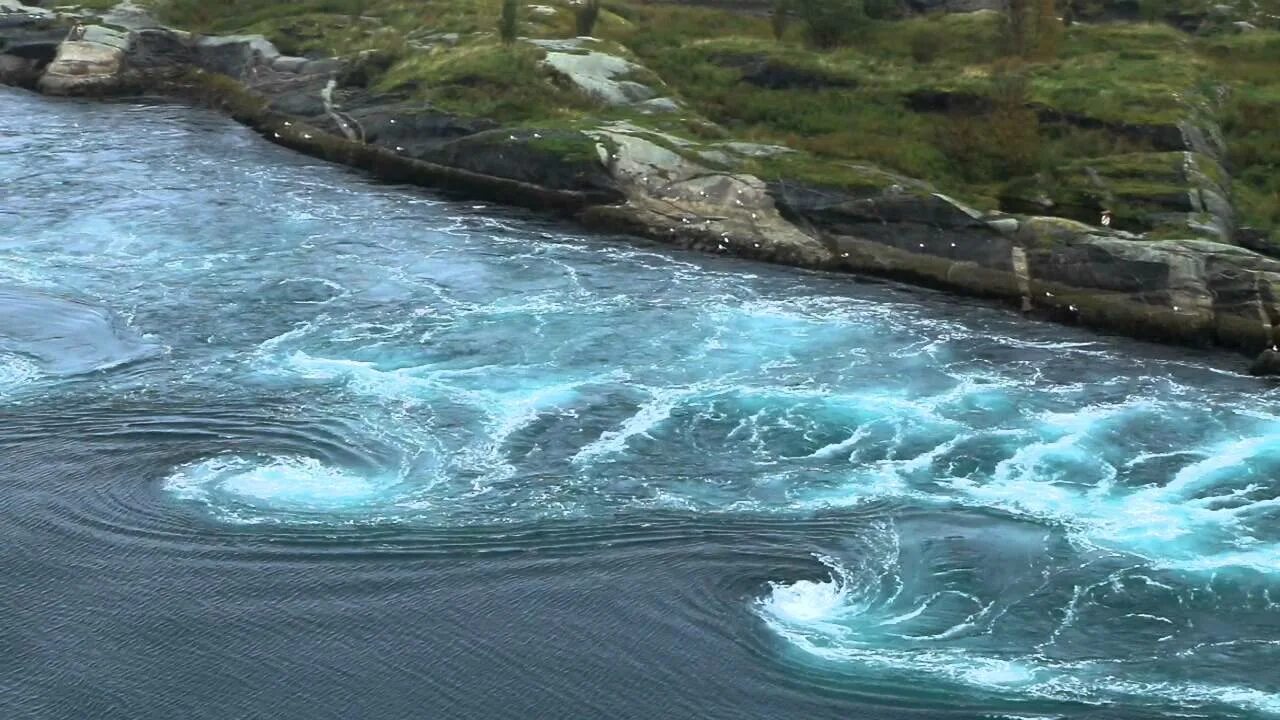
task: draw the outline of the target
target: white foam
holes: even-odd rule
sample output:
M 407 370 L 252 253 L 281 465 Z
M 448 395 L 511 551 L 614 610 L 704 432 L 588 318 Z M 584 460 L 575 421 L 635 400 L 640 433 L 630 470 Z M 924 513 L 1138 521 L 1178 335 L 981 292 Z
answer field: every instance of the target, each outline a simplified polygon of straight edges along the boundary
M 0 352 L 0 398 L 37 380 L 41 374 L 40 368 L 34 361 L 18 355 Z
M 373 506 L 392 506 L 397 498 L 393 492 L 397 482 L 395 478 L 373 477 L 326 465 L 313 458 L 294 456 L 260 458 L 229 456 L 209 459 L 177 469 L 164 483 L 165 489 L 181 498 L 203 502 L 210 505 L 245 505 L 264 510 L 331 512 L 366 510 Z

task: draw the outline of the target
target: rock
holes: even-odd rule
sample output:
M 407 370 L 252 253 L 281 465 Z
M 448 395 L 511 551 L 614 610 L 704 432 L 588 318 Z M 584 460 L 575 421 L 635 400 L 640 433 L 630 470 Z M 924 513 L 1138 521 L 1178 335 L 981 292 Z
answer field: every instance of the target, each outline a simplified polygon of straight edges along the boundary
M 41 73 L 38 65 L 35 60 L 8 54 L 0 54 L 0 84 L 9 85 L 31 89 L 36 87 Z
M 817 67 L 800 67 L 763 53 L 742 53 L 726 52 L 713 55 L 711 61 L 723 67 L 740 70 L 742 81 L 755 86 L 775 90 L 798 89 L 814 90 L 830 88 L 851 88 L 859 86 L 855 79 L 833 74 Z
M 277 72 L 290 73 L 296 74 L 302 71 L 309 61 L 306 57 L 281 56 L 272 61 L 271 68 Z
M 709 252 L 741 256 L 811 267 L 826 267 L 834 258 L 830 250 L 783 218 L 766 183 L 749 174 L 717 171 L 653 141 L 657 136 L 603 129 L 590 133 L 599 143 L 600 154 L 617 186 L 625 195 L 626 203 L 608 208 L 593 208 L 583 215 L 588 224 L 636 232 L 667 243 Z
M 748 158 L 772 158 L 796 152 L 792 149 L 784 146 L 743 142 L 719 142 L 716 147 L 740 156 Z
M 53 20 L 56 14 L 51 11 L 34 5 L 29 5 L 17 0 L 0 0 L 0 21 L 5 22 L 0 27 L 7 27 L 11 23 L 15 24 L 20 21 L 41 20 Z
M 100 95 L 118 92 L 121 88 L 126 55 L 131 45 L 133 35 L 100 26 L 84 27 L 79 39 L 69 39 L 60 44 L 55 58 L 45 71 L 39 82 L 39 88 L 46 93 L 56 95 Z
M 1231 26 L 1235 32 L 1239 34 L 1256 32 L 1259 28 L 1252 23 L 1247 21 L 1237 21 L 1231 23 Z
M 1104 209 L 1112 212 L 1112 228 L 1143 233 L 1159 230 L 1165 236 L 1203 237 L 1229 242 L 1234 232 L 1235 218 L 1230 201 L 1230 180 L 1221 166 L 1209 156 L 1191 152 L 1139 153 L 1073 161 L 1056 168 L 1051 175 L 1044 174 L 1011 180 L 1000 193 L 1000 209 L 1012 213 L 1049 214 L 1089 223 L 1099 223 Z
M 1280 351 L 1273 347 L 1261 352 L 1252 363 L 1249 368 L 1249 374 L 1256 376 L 1273 376 L 1280 375 Z
M 598 157 L 595 141 L 584 133 L 566 130 L 490 130 L 453 140 L 428 153 L 426 159 L 437 163 L 470 171 L 532 184 L 551 189 L 594 194 L 601 198 L 618 199 L 620 195 L 615 182 Z
M 129 30 L 136 31 L 147 29 L 162 29 L 161 25 L 151 16 L 147 9 L 136 4 L 131 0 L 123 0 L 114 7 L 102 14 L 101 18 L 104 23 Z
M 668 97 L 657 97 L 636 104 L 637 109 L 647 114 L 675 113 L 683 111 L 682 105 L 677 101 Z
M 437 156 L 442 147 L 454 140 L 497 129 L 498 123 L 488 119 L 463 117 L 426 108 L 416 103 L 397 103 L 375 97 L 354 99 L 346 103 L 347 115 L 363 130 L 367 142 L 376 144 L 409 157 L 428 158 Z
M 126 54 L 126 64 L 128 72 L 140 74 L 151 80 L 167 77 L 174 77 L 186 71 L 194 61 L 195 56 L 187 34 L 159 28 L 148 28 L 134 32 L 132 46 Z M 139 79 L 139 83 L 146 81 Z
M 654 98 L 659 94 L 653 88 L 626 78 L 644 70 L 644 68 L 623 58 L 602 52 L 588 51 L 584 53 L 564 51 L 555 49 L 567 47 L 566 41 L 534 41 L 548 50 L 543 63 L 565 77 L 587 95 L 607 105 L 622 106 L 640 103 Z
M 207 71 L 218 73 L 237 79 L 247 79 L 257 69 L 264 66 L 269 67 L 281 54 L 273 44 L 260 35 L 202 37 L 195 43 L 194 58 L 197 66 Z

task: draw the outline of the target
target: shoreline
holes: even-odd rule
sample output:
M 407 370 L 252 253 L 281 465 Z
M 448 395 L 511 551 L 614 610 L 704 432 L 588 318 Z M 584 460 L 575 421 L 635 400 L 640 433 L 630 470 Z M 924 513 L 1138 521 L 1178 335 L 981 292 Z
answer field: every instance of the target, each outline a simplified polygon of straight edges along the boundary
M 1280 342 L 1280 262 L 1242 248 L 1200 239 L 1152 240 L 1060 218 L 979 213 L 917 181 L 869 168 L 866 192 L 854 192 L 718 169 L 696 163 L 625 127 L 591 132 L 475 125 L 452 131 L 469 120 L 410 108 L 396 97 L 350 97 L 340 104 L 331 101 L 340 62 L 284 57 L 264 38 L 250 36 L 199 38 L 166 28 L 150 27 L 126 32 L 104 29 L 118 45 L 104 63 L 80 63 L 71 77 L 57 74 L 84 45 L 102 44 L 64 38 L 52 43 L 53 61 L 28 64 L 26 79 L 35 71 L 35 92 L 103 99 L 150 99 L 215 109 L 272 142 L 309 156 L 350 167 L 385 181 L 427 188 L 445 195 L 484 200 L 569 218 L 588 230 L 633 235 L 671 247 L 809 269 L 885 279 L 1020 308 L 1028 319 L 1083 326 L 1135 339 L 1258 355 L 1251 372 L 1268 375 L 1280 371 L 1280 354 L 1268 349 Z M 50 83 L 50 78 L 73 77 L 69 84 Z M 0 79 L 15 85 L 12 71 Z

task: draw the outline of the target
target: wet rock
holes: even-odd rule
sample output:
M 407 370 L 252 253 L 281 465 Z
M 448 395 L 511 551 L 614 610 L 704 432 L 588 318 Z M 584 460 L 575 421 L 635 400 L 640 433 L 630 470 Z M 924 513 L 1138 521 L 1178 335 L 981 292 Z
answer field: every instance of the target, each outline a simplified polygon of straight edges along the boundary
M 1276 376 L 1280 375 L 1280 351 L 1275 348 L 1268 348 L 1260 353 L 1251 364 L 1249 368 L 1249 374 L 1256 376 Z
M 73 32 L 69 39 L 60 44 L 55 58 L 46 69 L 39 82 L 40 89 L 46 93 L 56 95 L 103 95 L 118 92 L 121 88 L 126 55 L 129 51 L 132 43 L 132 34 L 100 26 L 88 26 Z
M 31 89 L 36 88 L 41 72 L 36 61 L 17 56 L 6 54 L 0 54 L 0 84 L 4 84 Z

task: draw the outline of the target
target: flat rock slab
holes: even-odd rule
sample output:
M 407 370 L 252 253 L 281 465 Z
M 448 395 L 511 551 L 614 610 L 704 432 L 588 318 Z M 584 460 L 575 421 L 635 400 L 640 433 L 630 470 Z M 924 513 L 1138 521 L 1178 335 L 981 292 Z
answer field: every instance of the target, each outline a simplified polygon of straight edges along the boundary
M 17 0 L 0 0 L 0 17 L 7 15 L 26 15 L 35 18 L 39 18 L 52 19 L 55 15 L 52 11 L 42 8 L 23 4 Z
M 649 86 L 627 79 L 628 75 L 645 69 L 622 57 L 589 49 L 593 41 L 587 38 L 575 38 L 566 40 L 537 40 L 532 43 L 546 50 L 545 64 L 566 77 L 584 93 L 608 105 L 615 106 L 633 105 L 654 99 L 660 94 Z

